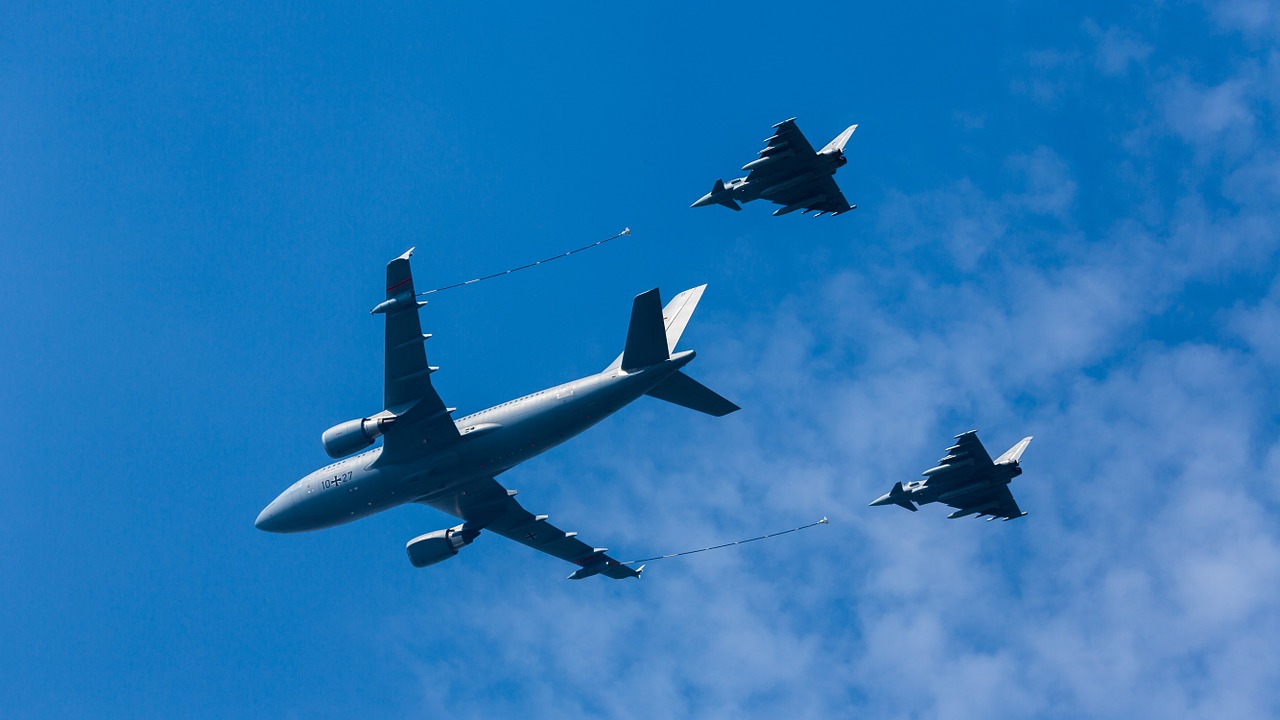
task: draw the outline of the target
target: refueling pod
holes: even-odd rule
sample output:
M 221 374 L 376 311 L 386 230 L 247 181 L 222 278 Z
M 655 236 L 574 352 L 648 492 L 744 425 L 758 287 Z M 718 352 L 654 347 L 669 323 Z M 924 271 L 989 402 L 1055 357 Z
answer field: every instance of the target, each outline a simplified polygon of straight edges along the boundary
M 464 528 L 463 524 L 452 528 L 436 531 L 419 536 L 409 541 L 406 547 L 408 556 L 414 567 L 420 568 L 432 565 L 455 556 L 460 548 L 469 544 L 480 534 L 478 530 Z
M 344 422 L 329 428 L 322 435 L 322 443 L 326 452 L 331 458 L 338 459 L 369 447 L 379 437 L 385 433 L 387 429 L 395 420 L 395 416 L 389 415 L 356 419 Z

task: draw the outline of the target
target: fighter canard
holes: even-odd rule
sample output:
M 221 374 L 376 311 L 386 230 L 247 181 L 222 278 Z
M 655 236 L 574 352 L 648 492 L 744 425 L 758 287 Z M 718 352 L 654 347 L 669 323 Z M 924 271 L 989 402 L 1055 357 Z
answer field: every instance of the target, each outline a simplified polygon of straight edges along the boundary
M 672 353 L 704 291 L 705 285 L 680 293 L 662 308 L 657 288 L 636 296 L 623 353 L 602 372 L 518 398 L 456 420 L 432 386 L 431 376 L 438 368 L 428 365 L 418 310 L 425 303 L 417 301 L 409 261 L 411 250 L 388 264 L 386 300 L 371 311 L 385 316 L 384 410 L 337 425 L 322 433 L 323 447 L 332 458 L 346 458 L 303 477 L 271 502 L 256 519 L 255 526 L 266 531 L 286 533 L 333 527 L 409 502 L 425 504 L 461 519 L 463 523 L 417 537 L 407 542 L 408 559 L 418 568 L 451 558 L 487 530 L 580 566 L 569 578 L 578 579 L 601 573 L 615 579 L 639 576 L 640 570 L 612 559 L 604 548 L 593 547 L 527 510 L 494 477 L 580 433 L 645 394 L 715 416 L 723 416 L 740 408 L 681 372 L 695 356 L 693 351 Z M 382 436 L 383 446 L 360 453 Z
M 924 471 L 925 479 L 907 483 L 897 482 L 891 491 L 872 502 L 871 506 L 896 504 L 914 512 L 918 508 L 912 503 L 925 504 L 938 501 L 958 509 L 947 516 L 952 519 L 969 515 L 986 516 L 989 521 L 999 517 L 1009 520 L 1024 516 L 1010 492 L 1009 483 L 1023 472 L 1018 461 L 1033 437 L 1025 437 L 993 462 L 976 435 L 976 430 L 955 436 L 956 442 L 934 468 Z
M 748 202 L 762 198 L 784 206 L 772 214 L 777 217 L 800 209 L 804 212 L 816 211 L 815 216 L 826 214 L 836 215 L 857 208 L 846 200 L 833 178 L 834 173 L 845 164 L 844 147 L 858 125 L 851 125 L 819 151 L 815 152 L 792 118 L 774 125 L 775 134 L 766 139 L 766 148 L 758 153 L 760 157 L 741 167 L 750 174 L 727 182 L 716 180 L 711 191 L 693 203 L 691 208 L 717 204 L 740 211 L 739 202 Z

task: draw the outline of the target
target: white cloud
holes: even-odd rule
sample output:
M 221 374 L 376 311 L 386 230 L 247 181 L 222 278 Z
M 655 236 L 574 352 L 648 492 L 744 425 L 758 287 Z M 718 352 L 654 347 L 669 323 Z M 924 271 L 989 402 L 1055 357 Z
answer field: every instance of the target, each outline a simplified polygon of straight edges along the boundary
M 1204 3 L 1213 17 L 1222 28 L 1240 32 L 1249 37 L 1259 37 L 1273 42 L 1280 27 L 1280 7 L 1272 0 L 1218 0 Z
M 1024 59 L 1027 74 L 1012 79 L 1011 90 L 1016 94 L 1025 96 L 1038 105 L 1049 108 L 1055 107 L 1063 98 L 1077 87 L 1077 78 L 1082 61 L 1080 53 L 1075 50 L 1044 49 L 1026 53 Z
M 1103 29 L 1094 20 L 1087 20 L 1084 24 L 1084 30 L 1096 43 L 1095 53 L 1093 58 L 1096 69 L 1104 75 L 1111 76 L 1120 76 L 1125 74 L 1131 65 L 1144 63 L 1152 53 L 1153 47 L 1136 35 L 1114 26 Z
M 1048 147 L 1038 147 L 1031 153 L 1011 158 L 1008 164 L 1010 168 L 1023 177 L 1026 190 L 1007 199 L 1032 213 L 1052 215 L 1063 219 L 1070 210 L 1075 196 L 1076 186 L 1066 162 Z
M 865 714 L 878 717 L 1271 717 L 1280 711 L 1280 665 L 1269 660 L 1280 632 L 1273 594 L 1280 583 L 1280 455 L 1274 374 L 1280 356 L 1280 285 L 1257 297 L 1199 292 L 1203 284 L 1231 288 L 1232 277 L 1276 269 L 1277 246 L 1269 229 L 1280 221 L 1271 192 L 1234 191 L 1225 205 L 1206 191 L 1219 169 L 1195 166 L 1175 189 L 1131 188 L 1144 213 L 1089 235 L 1071 224 L 1076 189 L 1070 159 L 1045 146 L 1010 158 L 1014 187 L 989 191 L 966 179 L 917 195 L 897 194 L 879 212 L 878 239 L 904 258 L 885 267 L 838 268 L 767 310 L 699 328 L 701 357 L 690 371 L 744 405 L 744 412 L 719 421 L 643 401 L 593 432 L 603 441 L 574 444 L 517 472 L 543 503 L 639 552 L 680 550 L 831 515 L 834 524 L 769 542 L 655 565 L 641 582 L 549 582 L 558 565 L 489 546 L 483 567 L 450 576 L 461 596 L 492 598 L 482 606 L 432 597 L 429 619 L 406 613 L 388 631 L 407 666 L 420 677 L 426 710 L 456 716 L 767 717 Z M 916 476 L 955 433 L 977 426 L 993 452 L 1028 434 L 1037 435 L 1013 489 L 1030 518 L 1008 524 L 948 520 L 936 505 L 913 514 L 865 505 L 894 481 Z M 1273 165 L 1274 147 L 1253 154 L 1219 153 L 1228 135 L 1275 141 L 1253 118 L 1261 97 L 1246 66 L 1237 75 L 1204 85 L 1181 77 L 1149 87 L 1171 120 L 1194 108 L 1205 111 L 1174 132 L 1191 147 L 1208 146 L 1241 187 Z M 1179 326 L 1179 312 L 1195 303 L 1214 303 L 1228 333 Z M 1128 163 L 1169 162 L 1154 137 Z M 937 253 L 947 262 L 914 262 L 913 257 Z M 1034 244 L 1021 236 L 1025 224 L 1035 224 Z M 449 657 L 432 652 L 439 643 L 456 649 Z M 1130 46 L 1125 64 L 1146 57 Z
M 1163 109 L 1165 123 L 1172 132 L 1193 147 L 1209 149 L 1231 148 L 1237 151 L 1252 144 L 1255 120 L 1251 105 L 1251 97 L 1255 88 L 1249 77 L 1237 77 L 1212 85 L 1201 84 L 1184 76 L 1175 78 L 1164 88 Z

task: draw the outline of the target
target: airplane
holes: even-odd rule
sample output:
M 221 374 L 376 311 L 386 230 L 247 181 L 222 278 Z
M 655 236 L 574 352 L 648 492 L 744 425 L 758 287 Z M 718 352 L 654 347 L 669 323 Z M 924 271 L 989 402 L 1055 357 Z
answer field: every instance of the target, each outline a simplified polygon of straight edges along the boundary
M 623 352 L 604 371 L 505 402 L 455 420 L 434 388 L 430 377 L 439 368 L 428 365 L 418 310 L 427 303 L 417 301 L 410 265 L 412 249 L 387 264 L 386 299 L 370 311 L 385 316 L 384 407 L 381 412 L 334 425 L 321 435 L 325 451 L 338 461 L 302 477 L 263 509 L 254 523 L 258 529 L 278 533 L 309 531 L 341 525 L 407 503 L 422 503 L 462 520 L 461 524 L 415 537 L 406 544 L 407 553 L 413 566 L 423 568 L 453 557 L 487 530 L 579 566 L 568 578 L 578 580 L 598 574 L 617 579 L 639 577 L 641 570 L 608 556 L 606 549 L 591 546 L 548 522 L 547 516 L 530 513 L 515 499 L 517 492 L 497 483 L 496 476 L 564 442 L 645 395 L 718 417 L 740 408 L 681 371 L 696 356 L 692 350 L 673 352 L 705 289 L 705 285 L 681 292 L 663 307 L 656 287 L 635 297 Z M 382 446 L 365 451 L 381 436 Z
M 742 209 L 738 203 L 764 198 L 783 207 L 773 212 L 774 217 L 800 210 L 805 213 L 816 210 L 815 217 L 825 214 L 837 215 L 856 208 L 846 200 L 833 178 L 834 173 L 848 161 L 843 154 L 845 145 L 858 126 L 850 126 L 819 151 L 815 151 L 791 118 L 773 126 L 775 133 L 765 140 L 766 148 L 757 154 L 761 157 L 741 167 L 750 174 L 726 183 L 721 179 L 716 180 L 711 191 L 693 203 L 691 208 L 718 204 L 737 211 Z
M 956 442 L 934 468 L 924 471 L 925 479 L 904 484 L 899 482 L 888 492 L 871 502 L 870 506 L 898 505 L 915 513 L 917 503 L 922 505 L 938 501 L 957 509 L 946 517 L 953 519 L 970 515 L 985 516 L 989 522 L 1000 516 L 1006 521 L 1027 515 L 1018 506 L 1009 489 L 1011 480 L 1023 473 L 1018 461 L 1033 438 L 1026 436 L 993 462 L 977 436 L 975 429 L 955 436 Z

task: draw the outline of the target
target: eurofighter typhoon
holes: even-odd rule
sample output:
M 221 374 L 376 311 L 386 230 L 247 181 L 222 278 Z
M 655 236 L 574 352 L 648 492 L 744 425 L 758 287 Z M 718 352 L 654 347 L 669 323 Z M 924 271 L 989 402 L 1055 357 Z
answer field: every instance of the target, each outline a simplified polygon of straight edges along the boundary
M 1001 516 L 1005 521 L 1027 515 L 1018 506 L 1009 489 L 1010 481 L 1023 473 L 1018 461 L 1033 437 L 1025 437 L 993 462 L 977 436 L 976 431 L 969 431 L 955 436 L 956 442 L 939 461 L 939 465 L 923 472 L 925 479 L 904 484 L 899 482 L 888 492 L 871 502 L 871 507 L 895 504 L 915 512 L 917 503 L 922 505 L 938 501 L 957 509 L 947 517 L 956 518 L 969 515 L 986 516 L 989 521 Z
M 370 312 L 385 315 L 384 399 L 382 412 L 334 425 L 321 435 L 326 454 L 338 461 L 301 478 L 262 510 L 254 525 L 263 531 L 287 533 L 329 528 L 408 503 L 422 503 L 460 519 L 462 524 L 418 536 L 407 543 L 407 553 L 414 567 L 426 567 L 453 557 L 485 530 L 578 565 L 570 580 L 600 574 L 617 579 L 640 576 L 640 570 L 611 558 L 605 548 L 594 547 L 548 522 L 548 516 L 529 513 L 495 476 L 570 439 L 645 394 L 718 417 L 740 408 L 681 372 L 695 356 L 694 351 L 672 352 L 705 289 L 705 285 L 680 293 L 663 308 L 656 288 L 635 297 L 623 354 L 601 372 L 521 397 L 455 420 L 431 384 L 431 376 L 438 368 L 428 365 L 419 314 L 409 260 L 412 250 L 387 264 L 386 299 Z M 382 447 L 365 450 L 381 437 Z
M 800 210 L 805 213 L 816 210 L 815 217 L 825 214 L 835 215 L 857 208 L 846 200 L 833 178 L 834 173 L 847 162 L 843 149 L 858 125 L 850 126 L 819 151 L 815 152 L 792 118 L 773 126 L 775 133 L 765 140 L 767 146 L 757 154 L 761 157 L 741 167 L 750 174 L 726 183 L 718 178 L 710 192 L 693 203 L 691 208 L 719 204 L 734 210 L 741 210 L 740 202 L 748 202 L 762 198 L 784 206 L 773 213 L 776 217 Z

